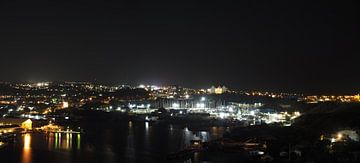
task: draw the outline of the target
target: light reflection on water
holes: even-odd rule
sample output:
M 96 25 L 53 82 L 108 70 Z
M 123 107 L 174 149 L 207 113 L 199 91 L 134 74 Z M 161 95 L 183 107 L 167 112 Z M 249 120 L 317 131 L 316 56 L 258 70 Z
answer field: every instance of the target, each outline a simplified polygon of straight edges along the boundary
M 77 134 L 77 150 L 80 150 L 81 146 L 81 135 L 79 134 Z
M 173 125 L 159 125 L 155 123 L 143 122 L 144 123 L 132 122 L 130 121 L 124 124 L 123 128 L 112 128 L 104 130 L 97 130 L 86 132 L 84 135 L 80 134 L 56 133 L 48 133 L 44 134 L 34 133 L 23 134 L 21 138 L 22 144 L 21 143 L 22 152 L 20 157 L 22 163 L 35 163 L 34 158 L 42 157 L 37 150 L 42 151 L 45 149 L 47 153 L 53 155 L 49 158 L 54 157 L 62 159 L 79 159 L 74 162 L 85 159 L 90 155 L 96 155 L 96 157 L 100 157 L 108 162 L 119 162 L 117 161 L 134 162 L 143 161 L 147 162 L 166 157 L 167 154 L 179 151 L 185 148 L 189 145 L 191 140 L 201 140 L 204 142 L 210 141 L 221 137 L 225 129 L 221 127 L 214 127 L 207 131 L 191 131 L 188 127 Z M 49 162 L 48 158 L 44 158 L 45 162 Z M 87 150 L 87 147 L 91 147 L 92 150 Z M 111 155 L 107 152 L 103 151 L 111 151 Z M 56 162 L 61 162 L 61 160 L 57 160 Z M 75 155 L 77 157 L 71 157 Z
M 81 148 L 81 134 L 61 133 L 48 133 L 47 135 L 46 133 L 46 138 L 48 149 L 49 151 L 58 150 L 71 150 L 75 149 L 76 150 L 80 150 Z M 76 144 L 76 147 L 73 146 L 73 143 Z M 77 138 L 74 141 L 73 137 Z
M 25 163 L 31 163 L 31 155 L 32 157 L 31 152 L 31 134 L 26 134 L 24 135 L 23 136 L 23 141 L 24 147 L 23 145 L 22 161 L 20 162 Z
M 129 121 L 128 128 L 127 142 L 126 151 L 126 155 L 125 153 L 126 158 L 126 162 L 134 162 L 135 156 L 134 138 L 133 128 L 133 124 L 132 121 Z
M 150 133 L 150 129 L 149 122 L 145 122 L 145 126 L 144 141 L 144 147 L 145 149 L 149 149 L 150 147 L 150 142 L 149 144 L 150 139 L 149 141 Z

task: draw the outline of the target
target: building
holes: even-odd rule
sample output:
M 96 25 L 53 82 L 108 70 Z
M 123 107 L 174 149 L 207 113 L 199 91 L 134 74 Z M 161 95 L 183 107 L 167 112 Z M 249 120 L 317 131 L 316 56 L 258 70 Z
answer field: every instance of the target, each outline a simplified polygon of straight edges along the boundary
M 21 119 L 5 118 L 0 118 L 0 131 L 3 127 L 5 129 L 14 128 L 12 129 L 20 128 L 24 130 L 32 130 L 32 121 L 29 119 Z
M 227 92 L 229 90 L 224 86 L 217 86 L 219 87 L 212 86 L 209 90 L 208 88 L 208 93 L 213 94 L 222 94 Z

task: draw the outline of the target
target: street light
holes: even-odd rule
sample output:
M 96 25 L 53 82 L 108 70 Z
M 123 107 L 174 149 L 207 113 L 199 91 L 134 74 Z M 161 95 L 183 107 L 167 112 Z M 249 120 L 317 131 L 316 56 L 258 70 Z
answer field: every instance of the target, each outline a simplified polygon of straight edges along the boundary
M 337 137 L 340 141 L 342 139 L 343 135 L 340 133 L 338 133 Z

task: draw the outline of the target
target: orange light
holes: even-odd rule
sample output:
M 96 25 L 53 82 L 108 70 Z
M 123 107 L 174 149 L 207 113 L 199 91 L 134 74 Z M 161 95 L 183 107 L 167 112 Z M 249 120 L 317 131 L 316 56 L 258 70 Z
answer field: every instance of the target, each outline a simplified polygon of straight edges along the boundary
M 337 135 L 338 139 L 342 139 L 343 135 L 340 133 Z
M 31 135 L 29 134 L 25 134 L 24 139 L 24 149 L 30 149 L 31 147 Z

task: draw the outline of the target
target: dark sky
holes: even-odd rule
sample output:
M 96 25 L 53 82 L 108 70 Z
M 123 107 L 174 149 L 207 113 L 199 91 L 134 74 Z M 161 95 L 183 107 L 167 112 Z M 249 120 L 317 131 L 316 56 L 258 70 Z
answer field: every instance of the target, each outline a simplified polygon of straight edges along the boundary
M 0 5 L 0 81 L 95 81 L 110 83 L 135 83 L 176 84 L 193 87 L 207 87 L 213 85 L 224 84 L 231 88 L 250 89 L 260 89 L 274 91 L 321 92 L 360 92 L 359 35 L 359 17 L 360 13 L 359 3 L 355 1 L 308 1 L 270 0 L 204 1 L 175 1 L 169 0 L 162 2 L 149 1 L 142 2 L 133 0 L 123 1 L 31 1 L 1 0 Z

